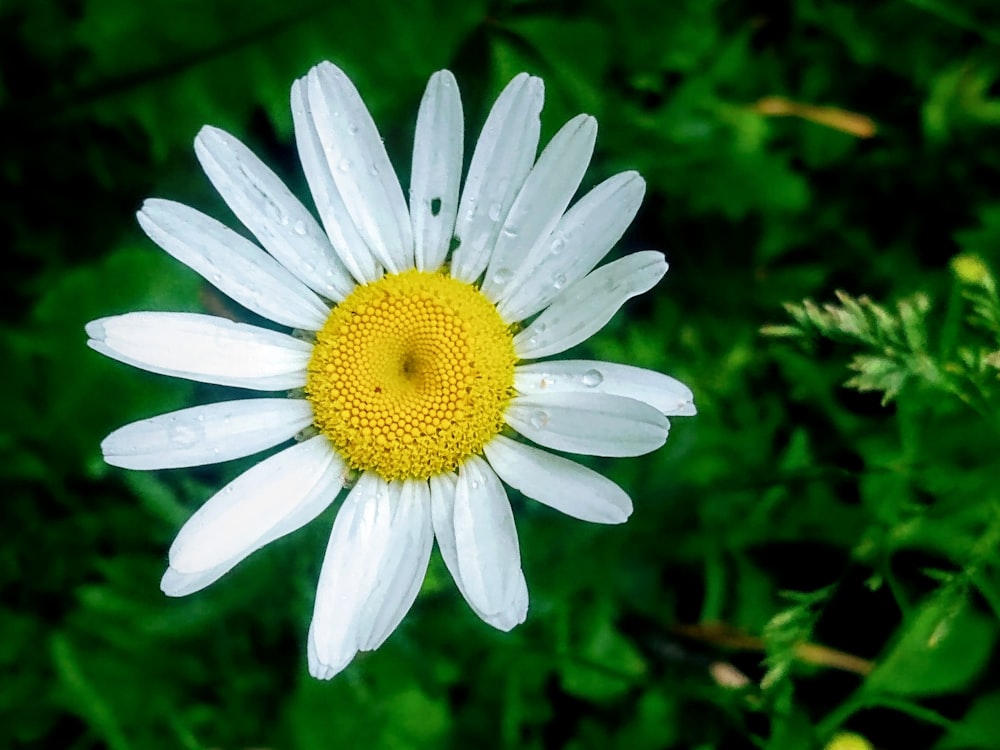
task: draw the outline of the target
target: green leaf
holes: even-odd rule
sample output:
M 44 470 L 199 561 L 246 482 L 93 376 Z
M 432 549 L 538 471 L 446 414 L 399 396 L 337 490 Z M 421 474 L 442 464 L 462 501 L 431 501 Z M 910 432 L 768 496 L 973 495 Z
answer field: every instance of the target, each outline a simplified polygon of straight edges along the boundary
M 896 644 L 878 662 L 865 684 L 866 691 L 907 696 L 935 695 L 956 692 L 966 687 L 984 668 L 998 636 L 996 623 L 971 608 L 960 594 L 946 591 L 927 600 L 903 626 Z
M 955 723 L 954 728 L 938 741 L 934 746 L 934 750 L 994 750 L 997 745 L 997 740 L 1000 735 L 1000 690 L 976 698 L 961 720 Z

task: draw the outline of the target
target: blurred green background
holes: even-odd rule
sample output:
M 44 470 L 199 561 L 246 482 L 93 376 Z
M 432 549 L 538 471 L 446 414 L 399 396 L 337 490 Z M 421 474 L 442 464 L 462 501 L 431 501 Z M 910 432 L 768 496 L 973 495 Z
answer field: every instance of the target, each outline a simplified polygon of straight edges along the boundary
M 0 413 L 3 541 L 0 554 L 0 747 L 75 748 L 810 748 L 1000 748 L 998 393 L 1000 310 L 992 275 L 1000 254 L 1000 8 L 994 0 L 571 1 L 251 2 L 244 0 L 4 0 L 0 5 L 0 105 L 4 322 L 0 331 L 8 399 Z M 86 348 L 83 324 L 94 317 L 139 309 L 218 310 L 227 303 L 143 237 L 132 215 L 146 196 L 175 198 L 235 223 L 198 168 L 190 144 L 200 125 L 211 122 L 240 136 L 304 197 L 288 112 L 289 83 L 325 58 L 350 74 L 375 116 L 405 187 L 416 109 L 429 73 L 448 66 L 462 86 L 470 148 L 493 97 L 522 69 L 546 79 L 543 139 L 580 110 L 595 114 L 602 128 L 585 188 L 622 169 L 639 169 L 650 186 L 640 216 L 615 252 L 662 248 L 673 268 L 656 290 L 635 301 L 577 353 L 659 369 L 692 385 L 701 414 L 676 421 L 666 448 L 639 459 L 588 462 L 629 489 L 637 508 L 628 525 L 605 528 L 578 522 L 512 494 L 531 600 L 528 622 L 508 635 L 495 632 L 468 610 L 435 552 L 422 596 L 395 636 L 328 684 L 308 677 L 304 645 L 315 582 L 334 509 L 300 532 L 267 547 L 203 593 L 170 601 L 157 589 L 172 536 L 197 506 L 253 460 L 195 470 L 143 473 L 112 470 L 100 460 L 99 441 L 110 430 L 134 419 L 222 397 L 224 390 L 151 375 L 106 360 Z M 823 306 L 781 307 L 809 297 Z

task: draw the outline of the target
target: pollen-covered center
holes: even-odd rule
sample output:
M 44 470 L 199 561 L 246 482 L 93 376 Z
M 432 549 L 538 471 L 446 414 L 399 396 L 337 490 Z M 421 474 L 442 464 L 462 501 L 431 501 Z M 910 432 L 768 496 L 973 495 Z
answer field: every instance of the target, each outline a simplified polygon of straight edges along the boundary
M 315 423 L 352 468 L 375 472 L 385 479 L 424 478 L 455 469 L 465 457 L 477 453 L 503 427 L 503 412 L 513 392 L 514 351 L 511 332 L 492 304 L 477 288 L 445 275 L 410 270 L 357 288 L 333 310 L 318 336 L 308 368 L 306 394 L 313 407 Z

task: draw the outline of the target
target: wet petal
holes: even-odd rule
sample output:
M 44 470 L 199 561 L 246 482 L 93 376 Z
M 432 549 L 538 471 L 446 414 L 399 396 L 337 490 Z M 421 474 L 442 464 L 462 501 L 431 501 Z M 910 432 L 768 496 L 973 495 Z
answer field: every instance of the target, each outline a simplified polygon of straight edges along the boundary
M 150 238 L 171 255 L 194 270 L 232 299 L 256 313 L 279 324 L 306 330 L 320 330 L 329 313 L 329 308 L 320 298 L 269 255 L 252 243 L 217 221 L 194 209 L 172 201 L 151 199 L 146 201 L 137 216 L 140 225 Z
M 421 103 L 415 131 L 409 205 L 413 228 L 416 269 L 430 271 L 437 270 L 445 261 L 454 231 L 463 159 L 463 138 L 464 130 L 462 106 L 457 83 L 450 71 L 439 71 L 431 77 Z
M 250 547 L 217 565 L 198 572 L 184 573 L 169 566 L 161 581 L 161 589 L 166 595 L 174 597 L 184 596 L 202 589 L 213 583 L 253 552 L 282 537 L 297 530 L 313 520 L 333 502 L 342 486 L 347 469 L 341 460 L 336 456 L 313 489 L 296 504 L 290 504 L 284 516 Z
M 430 486 L 434 531 L 442 557 L 460 592 L 473 611 L 485 622 L 498 629 L 506 632 L 524 621 L 527 612 L 528 594 L 523 574 L 520 575 L 519 583 L 513 591 L 511 600 L 506 607 L 495 613 L 489 614 L 482 611 L 466 592 L 458 562 L 458 553 L 455 533 L 454 514 L 457 478 L 454 474 L 448 473 L 434 476 L 429 480 Z
M 555 227 L 579 186 L 592 155 L 597 131 L 596 119 L 587 115 L 579 115 L 564 125 L 546 147 L 526 179 L 501 228 L 482 286 L 482 291 L 492 300 L 503 300 L 517 289 L 514 281 L 527 256 L 535 246 L 544 242 Z
M 312 68 L 307 77 L 308 95 L 316 129 L 328 165 L 341 197 L 358 231 L 371 251 L 388 270 L 397 273 L 413 267 L 413 244 L 410 219 L 402 191 L 375 124 L 354 85 L 340 69 L 327 61 Z
M 383 271 L 360 234 L 344 202 L 325 158 L 310 105 L 305 78 L 293 82 L 291 93 L 291 106 L 297 147 L 300 159 L 312 196 L 326 232 L 336 252 L 345 266 L 358 283 L 369 283 L 378 279 Z
M 310 213 L 272 170 L 235 137 L 217 128 L 207 126 L 202 128 L 195 140 L 195 151 L 209 179 L 237 217 L 256 237 L 263 247 L 297 278 L 323 297 L 340 302 L 355 286 L 354 280 L 332 247 L 327 236 Z
M 636 215 L 645 193 L 645 182 L 636 172 L 626 172 L 611 177 L 587 193 L 563 216 L 550 235 L 534 246 L 517 270 L 508 287 L 508 295 L 498 305 L 498 311 L 506 321 L 520 321 L 542 310 L 565 289 L 589 273 L 620 239 Z
M 457 565 L 465 594 L 478 610 L 492 618 L 514 609 L 520 622 L 526 614 L 527 600 L 520 563 L 520 555 L 516 529 L 511 508 L 500 480 L 484 460 L 472 455 L 460 467 L 454 501 L 453 519 Z
M 203 505 L 183 526 L 170 549 L 170 567 L 180 573 L 201 573 L 246 556 L 260 547 L 287 518 L 303 506 L 315 507 L 314 501 L 327 504 L 333 500 L 343 481 L 343 464 L 324 436 L 317 436 L 309 440 L 289 448 L 257 464 L 224 487 Z
M 425 483 L 413 481 L 388 483 L 367 471 L 346 499 L 336 518 L 321 571 L 309 640 L 310 673 L 321 679 L 328 679 L 343 669 L 359 650 L 370 650 L 379 646 L 398 624 L 413 602 L 425 573 L 432 543 L 429 496 Z
M 109 464 L 123 468 L 144 470 L 174 468 L 218 463 L 253 454 L 288 440 L 312 422 L 312 410 L 306 399 L 264 398 L 224 402 L 193 407 L 135 422 L 118 429 L 107 436 L 101 445 L 105 460 Z
M 465 282 L 474 282 L 488 266 L 493 247 L 502 225 L 529 172 L 536 153 L 540 129 L 540 113 L 544 98 L 544 88 L 541 80 L 522 73 L 512 80 L 494 103 L 475 148 L 459 205 L 454 234 L 459 242 L 451 260 L 451 275 Z
M 520 359 L 534 359 L 559 353 L 585 340 L 602 328 L 627 300 L 652 288 L 666 272 L 668 266 L 659 252 L 645 251 L 632 254 L 599 268 L 563 291 L 561 295 L 525 329 L 514 338 L 515 351 Z
M 402 485 L 391 522 L 391 531 L 396 541 L 388 547 L 386 556 L 378 562 L 379 568 L 374 587 L 365 604 L 358 630 L 360 651 L 377 649 L 399 624 L 414 602 L 424 579 L 434 539 L 431 518 L 430 496 L 427 482 L 420 480 L 405 480 Z
M 490 464 L 504 482 L 527 496 L 575 518 L 595 523 L 618 524 L 625 522 L 632 512 L 633 507 L 630 497 L 615 483 L 603 476 L 573 461 L 498 435 L 483 448 Z
M 667 416 L 693 416 L 696 412 L 692 391 L 680 381 L 656 371 L 625 365 L 599 361 L 583 360 L 560 360 L 539 362 L 518 366 L 515 370 L 515 388 L 519 393 L 527 395 L 562 392 L 605 393 L 633 399 L 648 404 Z
M 661 447 L 666 440 L 669 429 L 669 422 L 660 412 L 648 405 L 631 399 L 599 393 L 580 393 L 564 392 L 515 397 L 508 407 L 505 416 L 507 423 L 519 432 L 538 444 L 555 450 L 588 455 L 618 457 L 642 455 Z
M 212 316 L 188 313 L 138 312 L 91 321 L 86 327 L 91 348 L 111 358 L 152 372 L 204 382 L 260 390 L 284 390 L 303 386 L 306 381 L 306 369 L 312 349 L 310 344 L 285 334 Z

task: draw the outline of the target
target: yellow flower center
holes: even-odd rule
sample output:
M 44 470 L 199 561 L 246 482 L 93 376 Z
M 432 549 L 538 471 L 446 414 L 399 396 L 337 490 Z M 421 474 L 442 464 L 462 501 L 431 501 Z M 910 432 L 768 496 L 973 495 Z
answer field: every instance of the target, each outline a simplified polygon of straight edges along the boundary
M 503 412 L 513 393 L 514 351 L 511 332 L 489 300 L 475 287 L 442 274 L 412 271 L 391 275 L 356 289 L 333 310 L 318 336 L 308 367 L 306 394 L 314 409 L 315 423 L 353 469 L 375 472 L 386 479 L 424 478 L 455 469 L 465 457 L 477 453 L 503 427 Z

